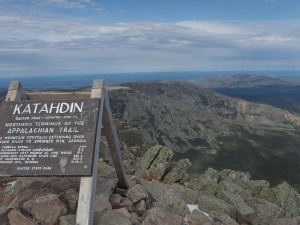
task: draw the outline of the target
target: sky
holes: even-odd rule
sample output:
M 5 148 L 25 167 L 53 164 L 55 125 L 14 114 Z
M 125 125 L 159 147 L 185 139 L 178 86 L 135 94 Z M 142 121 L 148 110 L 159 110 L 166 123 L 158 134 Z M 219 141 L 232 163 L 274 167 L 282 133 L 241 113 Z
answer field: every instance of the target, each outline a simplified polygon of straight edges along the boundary
M 300 70 L 300 0 L 117 0 L 0 0 L 0 77 L 41 76 L 83 74 L 90 74 L 175 71 L 225 71 Z

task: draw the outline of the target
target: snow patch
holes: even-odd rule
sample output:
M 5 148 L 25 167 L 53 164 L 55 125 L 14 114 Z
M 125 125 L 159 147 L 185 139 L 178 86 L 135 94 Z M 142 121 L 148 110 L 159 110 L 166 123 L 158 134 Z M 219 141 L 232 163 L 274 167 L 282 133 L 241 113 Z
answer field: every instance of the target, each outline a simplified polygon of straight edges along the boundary
M 17 181 L 11 181 L 13 182 L 9 182 L 8 181 L 7 186 L 14 187 L 14 186 L 16 182 Z
M 191 204 L 187 204 L 187 206 L 191 213 L 193 210 L 198 210 L 199 211 L 209 218 L 209 219 L 213 220 L 208 213 L 204 212 L 200 210 L 199 209 L 198 204 L 193 205 Z

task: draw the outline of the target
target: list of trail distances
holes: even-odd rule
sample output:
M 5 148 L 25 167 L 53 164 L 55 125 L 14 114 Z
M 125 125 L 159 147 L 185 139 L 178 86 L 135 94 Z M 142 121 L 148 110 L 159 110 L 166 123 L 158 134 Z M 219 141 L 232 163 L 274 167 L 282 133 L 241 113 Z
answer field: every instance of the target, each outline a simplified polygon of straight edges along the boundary
M 92 172 L 95 141 L 100 100 L 98 99 L 84 99 L 82 100 L 58 100 L 36 101 L 12 101 L 2 102 L 0 106 L 0 176 L 86 176 L 91 176 Z

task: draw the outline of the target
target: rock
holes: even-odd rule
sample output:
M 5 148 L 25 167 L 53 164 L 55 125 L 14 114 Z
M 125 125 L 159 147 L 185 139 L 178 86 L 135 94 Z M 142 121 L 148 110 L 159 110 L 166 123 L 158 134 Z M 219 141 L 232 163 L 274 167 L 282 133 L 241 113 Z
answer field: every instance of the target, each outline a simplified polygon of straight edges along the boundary
M 129 218 L 126 217 L 125 218 L 123 213 L 117 211 L 117 210 L 114 210 L 110 211 L 106 211 L 96 212 L 94 218 L 94 225 L 132 225 L 132 224 Z
M 163 178 L 163 182 L 168 183 L 176 183 L 180 182 L 183 178 L 185 178 L 187 174 L 186 175 L 186 170 L 192 165 L 188 159 L 183 159 L 178 161 L 177 161 L 173 167 L 172 168 L 170 172 L 166 174 L 167 175 Z
M 162 147 L 163 146 L 157 145 L 154 146 L 148 149 L 142 158 L 137 167 L 135 171 L 135 175 L 137 176 L 141 176 L 142 174 L 150 168 L 151 164 L 155 159 L 159 152 Z
M 0 191 L 0 207 L 4 207 L 9 205 L 16 197 L 22 189 L 22 184 L 20 181 L 16 180 L 9 183 L 7 184 L 5 188 L 5 189 Z
M 132 223 L 132 225 L 140 225 L 141 221 L 138 215 L 134 213 L 130 213 L 130 217 L 131 215 L 130 220 Z
M 95 205 L 94 212 L 100 212 L 106 210 L 112 210 L 112 208 L 111 204 L 109 200 L 109 196 L 108 196 L 104 193 L 97 193 L 95 197 Z
M 28 201 L 24 203 L 23 208 L 29 213 L 36 219 L 44 225 L 53 225 L 57 223 L 59 218 L 60 217 L 67 214 L 67 209 L 65 205 L 63 203 L 56 195 L 52 194 L 46 194 L 42 196 L 37 196 Z
M 110 151 L 108 145 L 106 138 L 107 137 L 101 136 L 100 142 L 100 146 L 101 150 L 99 152 L 99 156 L 100 160 L 102 159 L 104 161 L 109 162 L 110 165 L 114 164 L 113 163 Z M 98 173 L 99 171 L 99 165 L 102 163 L 99 163 L 98 166 Z
M 283 218 L 277 219 L 270 224 L 271 225 L 299 225 L 300 223 L 300 217 L 297 217 L 293 218 Z
M 238 184 L 239 186 L 243 187 L 243 188 L 247 186 L 247 182 L 248 182 L 251 176 L 248 172 L 243 172 L 235 171 L 227 169 L 225 169 L 220 172 L 219 173 L 220 176 L 218 181 L 220 182 L 223 181 L 227 181 Z
M 246 204 L 239 194 L 233 194 L 227 191 L 222 191 L 223 193 L 224 198 L 222 199 L 224 200 L 228 203 L 232 204 L 237 210 L 237 220 L 242 220 L 253 214 L 254 214 L 254 210 Z
M 78 191 L 79 193 L 80 179 L 79 177 L 64 177 L 59 179 L 55 182 L 53 182 L 51 183 L 53 187 L 55 187 L 58 192 L 67 191 L 65 190 L 73 189 Z
M 198 199 L 198 205 L 199 209 L 206 212 L 211 211 L 215 211 L 226 214 L 233 218 L 236 218 L 236 212 L 237 214 L 235 207 L 229 204 L 224 201 L 213 196 L 199 196 Z
M 158 154 L 151 163 L 150 167 L 148 169 L 149 173 L 151 178 L 160 181 L 166 170 L 166 169 L 170 167 L 171 159 L 172 158 L 174 154 L 171 150 L 166 147 L 163 147 L 159 150 Z
M 250 215 L 246 218 L 245 219 L 253 225 L 257 225 L 268 224 L 275 219 L 283 216 L 283 211 L 281 208 L 274 204 L 263 199 L 255 198 L 253 198 L 246 201 L 246 202 L 255 212 L 254 214 Z
M 145 200 L 141 199 L 141 200 L 135 203 L 134 206 L 138 215 L 141 216 L 145 213 L 147 209 L 147 205 Z
M 118 208 L 120 209 L 115 209 L 114 211 L 122 214 L 124 218 L 126 218 L 130 219 L 131 217 L 130 213 L 128 211 L 126 208 Z
M 1 224 L 5 225 L 8 224 L 8 220 L 7 216 L 11 210 L 16 208 L 18 206 L 19 202 L 19 198 L 18 196 L 6 207 L 1 207 L 0 210 L 0 224 L 3 225 Z
M 209 215 L 210 215 L 211 218 L 215 221 L 219 222 L 223 225 L 239 225 L 239 223 L 238 223 L 230 217 L 228 215 L 214 211 L 210 211 Z
M 184 225 L 185 219 L 185 218 L 177 214 L 173 213 L 169 213 L 167 212 L 168 217 L 171 219 L 174 225 Z
M 133 203 L 130 201 L 131 200 L 125 197 L 123 197 L 117 194 L 112 194 L 109 199 L 110 203 L 111 203 L 112 209 L 116 209 L 125 208 L 130 212 L 133 212 L 134 210 Z
M 204 173 L 199 176 L 195 177 L 188 182 L 187 186 L 194 190 L 200 190 L 203 192 L 205 192 L 210 194 L 214 194 L 216 191 L 218 187 L 219 172 L 216 170 L 212 168 L 208 168 Z
M 98 177 L 97 180 L 97 185 L 95 203 L 95 207 L 94 211 L 96 212 L 100 212 L 104 210 L 112 210 L 112 207 L 109 200 L 110 196 L 116 188 L 118 181 L 119 180 L 113 179 L 105 179 L 101 177 Z
M 74 214 L 76 213 L 76 209 L 79 195 L 77 191 L 74 189 L 70 189 L 66 191 L 64 197 L 66 201 L 67 205 L 68 211 L 70 214 Z
M 113 192 L 116 188 L 118 183 L 118 180 L 116 179 L 105 179 L 101 177 L 98 177 L 97 180 L 97 186 L 96 193 L 103 193 L 109 196 L 109 195 L 113 193 Z
M 135 172 L 135 175 L 146 178 L 152 180 L 150 179 L 160 180 L 161 178 L 164 174 L 167 168 L 170 166 L 171 160 L 174 154 L 171 150 L 166 147 L 162 147 L 159 145 L 157 145 L 153 147 L 147 150 L 147 151 L 141 160 Z
M 190 215 L 189 218 L 189 222 L 195 225 L 201 225 L 205 223 L 208 224 L 213 224 L 213 220 L 202 212 L 201 212 L 198 210 L 193 210 Z
M 300 194 L 288 184 L 285 182 L 282 183 L 273 188 L 260 192 L 259 197 L 264 199 L 277 205 L 283 209 L 284 209 L 286 218 L 287 217 L 295 217 L 300 216 Z
M 245 188 L 251 192 L 252 197 L 258 197 L 260 193 L 260 192 L 265 191 L 269 188 L 269 182 L 265 180 L 249 180 L 246 182 L 246 186 Z
M 149 196 L 147 192 L 146 188 L 139 184 L 137 184 L 127 190 L 125 194 L 126 197 L 130 199 L 133 203 L 135 203 L 141 200 L 145 200 L 149 199 Z
M 226 201 L 226 199 L 223 199 L 222 194 L 223 196 L 223 191 L 229 192 L 233 194 L 237 194 L 241 196 L 242 198 L 242 199 L 246 200 L 250 198 L 251 198 L 251 192 L 248 190 L 243 188 L 239 185 L 238 184 L 226 181 L 221 181 L 223 182 L 220 182 L 216 193 L 215 195 L 219 198 L 220 198 Z
M 138 182 L 147 189 L 147 191 L 155 201 L 159 202 L 164 209 L 168 212 L 175 213 L 184 217 L 189 213 L 189 211 L 184 200 L 177 196 L 175 192 L 171 190 L 170 189 L 168 185 L 157 182 L 158 181 L 149 182 L 139 178 Z
M 59 225 L 75 225 L 76 221 L 76 215 L 65 215 L 67 216 L 63 216 L 59 218 Z
M 179 196 L 184 200 L 186 204 L 196 204 L 199 193 L 196 191 L 178 184 L 173 184 L 172 183 L 171 188 L 177 196 Z
M 116 173 L 115 168 L 111 166 L 107 163 L 105 162 L 101 162 L 101 160 L 98 164 L 98 176 L 100 176 L 106 179 L 116 179 L 117 177 Z
M 21 192 L 20 196 L 19 207 L 22 208 L 24 203 L 25 202 L 29 200 L 34 196 L 45 191 L 46 187 L 44 183 L 41 181 L 34 181 L 31 183 L 29 183 L 27 187 Z M 47 191 L 49 191 L 48 189 Z
M 174 224 L 170 217 L 169 218 L 167 214 L 163 209 L 156 207 L 154 207 L 147 211 L 143 217 L 141 225 L 174 225 Z
M 22 188 L 27 187 L 34 182 L 40 182 L 44 184 L 53 184 L 58 181 L 62 180 L 64 178 L 54 177 L 18 177 L 17 180 L 17 182 L 20 182 Z
M 21 213 L 15 209 L 14 209 L 8 214 L 9 224 L 12 225 L 35 225 L 37 224 L 33 222 L 33 221 L 29 219 Z

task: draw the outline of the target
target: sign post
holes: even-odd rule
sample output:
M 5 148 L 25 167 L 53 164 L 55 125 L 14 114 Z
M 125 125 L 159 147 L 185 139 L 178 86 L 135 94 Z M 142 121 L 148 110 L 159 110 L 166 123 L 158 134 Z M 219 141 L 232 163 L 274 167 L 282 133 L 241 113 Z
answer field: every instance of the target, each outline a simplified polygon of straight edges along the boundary
M 121 188 L 127 189 L 129 185 L 120 152 L 120 148 L 109 105 L 109 99 L 102 80 L 94 80 L 91 92 L 84 92 L 62 93 L 56 92 L 26 93 L 23 89 L 20 81 L 12 81 L 7 94 L 6 101 L 1 104 L 0 113 L 2 119 L 0 123 L 0 176 L 81 176 L 79 198 L 77 212 L 76 225 L 93 225 L 94 204 L 97 174 L 97 166 L 99 158 L 100 140 L 102 127 L 107 140 Z

